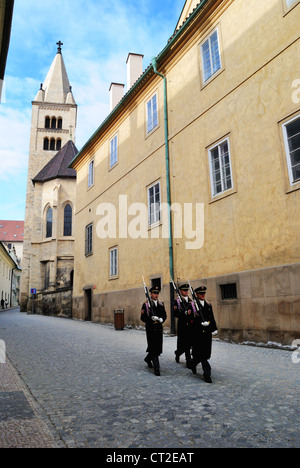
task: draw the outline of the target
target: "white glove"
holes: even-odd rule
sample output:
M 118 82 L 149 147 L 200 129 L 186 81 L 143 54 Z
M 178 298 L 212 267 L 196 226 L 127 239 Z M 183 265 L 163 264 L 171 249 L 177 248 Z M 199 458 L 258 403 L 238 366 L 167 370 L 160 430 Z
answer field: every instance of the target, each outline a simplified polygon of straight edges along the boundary
M 218 330 L 214 330 L 216 331 L 212 332 L 212 336 L 216 336 L 218 334 Z
M 209 326 L 210 322 L 204 321 L 206 322 L 202 322 L 201 325 L 205 327 Z
M 163 319 L 161 318 L 159 318 L 159 322 L 162 323 L 163 323 Z
M 160 319 L 156 316 L 153 316 L 151 317 L 153 321 L 157 321 Z

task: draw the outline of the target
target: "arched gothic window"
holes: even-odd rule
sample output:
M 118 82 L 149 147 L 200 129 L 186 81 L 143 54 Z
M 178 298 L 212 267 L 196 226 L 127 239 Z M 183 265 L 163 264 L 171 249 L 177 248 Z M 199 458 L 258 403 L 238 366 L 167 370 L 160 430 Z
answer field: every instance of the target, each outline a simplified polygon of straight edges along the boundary
M 52 237 L 53 219 L 53 210 L 50 206 L 47 211 L 46 218 L 46 238 L 50 238 Z
M 58 118 L 57 127 L 58 129 L 62 129 L 62 118 Z
M 51 129 L 56 129 L 56 119 L 54 116 L 51 121 Z
M 64 212 L 64 236 L 71 236 L 72 234 L 72 209 L 70 205 L 68 203 L 65 207 Z
M 48 129 L 50 128 L 50 117 L 47 116 L 45 119 L 45 128 Z
M 55 143 L 56 143 L 54 138 L 53 137 L 50 141 L 50 149 L 51 151 L 55 151 Z
M 61 150 L 62 144 L 62 143 L 61 139 L 58 139 L 56 143 L 56 149 L 57 151 Z
M 49 150 L 49 139 L 47 138 L 44 139 L 44 144 L 43 149 L 47 151 Z

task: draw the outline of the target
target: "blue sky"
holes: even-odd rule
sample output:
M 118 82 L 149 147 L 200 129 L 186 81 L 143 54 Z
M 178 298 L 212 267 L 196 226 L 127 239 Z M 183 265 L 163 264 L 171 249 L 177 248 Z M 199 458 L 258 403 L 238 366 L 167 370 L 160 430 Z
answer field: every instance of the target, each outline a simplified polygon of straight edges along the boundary
M 109 113 L 109 87 L 111 82 L 126 83 L 126 60 L 129 52 L 144 54 L 144 70 L 150 64 L 152 56 L 157 56 L 162 50 L 173 33 L 185 2 L 184 0 L 89 0 L 85 2 L 81 0 L 15 0 L 12 31 L 0 112 L 0 220 L 23 220 L 25 216 L 25 209 L 28 155 L 31 120 L 31 104 L 53 61 L 57 50 L 56 44 L 60 39 L 64 45 L 62 50 L 69 78 L 78 107 L 78 117 L 76 137 L 76 145 L 79 150 L 99 126 Z

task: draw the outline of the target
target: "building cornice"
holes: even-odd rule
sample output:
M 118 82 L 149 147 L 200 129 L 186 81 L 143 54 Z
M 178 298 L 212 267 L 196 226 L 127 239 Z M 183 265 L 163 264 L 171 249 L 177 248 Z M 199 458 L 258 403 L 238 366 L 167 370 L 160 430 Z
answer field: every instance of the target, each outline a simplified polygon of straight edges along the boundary
M 56 110 L 69 111 L 71 107 L 77 109 L 77 104 L 64 104 L 60 103 L 54 104 L 56 103 L 51 103 L 36 101 L 32 101 L 32 105 L 35 105 L 45 110 L 53 110 L 58 111 Z
M 71 132 L 68 130 L 64 129 L 60 129 L 42 128 L 38 128 L 37 131 L 39 133 L 45 133 L 62 134 L 68 134 Z

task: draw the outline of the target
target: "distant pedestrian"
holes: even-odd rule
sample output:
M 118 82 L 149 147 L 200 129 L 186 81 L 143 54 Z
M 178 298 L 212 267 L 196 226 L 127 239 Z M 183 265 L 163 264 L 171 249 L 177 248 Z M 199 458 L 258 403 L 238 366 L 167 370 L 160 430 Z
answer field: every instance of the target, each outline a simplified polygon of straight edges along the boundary
M 217 327 L 214 316 L 212 306 L 205 298 L 207 288 L 205 286 L 201 286 L 195 290 L 196 300 L 199 311 L 196 311 L 195 318 L 195 324 L 192 343 L 192 353 L 193 357 L 188 366 L 192 370 L 195 375 L 196 373 L 196 366 L 201 363 L 203 370 L 203 374 L 205 382 L 212 383 L 211 374 L 211 367 L 208 361 L 211 357 L 212 345 L 212 337 L 218 333 Z M 194 310 L 190 304 L 190 310 Z
M 145 361 L 150 368 L 154 367 L 154 372 L 156 376 L 160 376 L 160 368 L 159 357 L 163 351 L 163 324 L 167 317 L 164 303 L 158 300 L 158 296 L 160 292 L 158 287 L 154 287 L 149 290 L 150 294 L 150 304 L 147 300 L 142 306 L 141 315 L 141 320 L 146 324 L 147 348 L 147 354 Z

